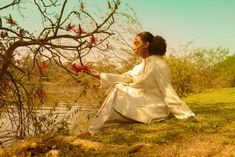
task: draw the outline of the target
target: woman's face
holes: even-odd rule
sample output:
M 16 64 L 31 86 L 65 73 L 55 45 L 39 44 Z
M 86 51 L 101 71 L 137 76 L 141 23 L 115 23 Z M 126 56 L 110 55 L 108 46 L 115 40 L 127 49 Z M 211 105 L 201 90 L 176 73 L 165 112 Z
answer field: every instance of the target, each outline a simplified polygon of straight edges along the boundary
M 136 36 L 134 39 L 133 44 L 133 50 L 137 56 L 143 57 L 143 56 L 146 52 L 148 49 L 149 43 L 147 42 L 144 43 L 140 36 Z

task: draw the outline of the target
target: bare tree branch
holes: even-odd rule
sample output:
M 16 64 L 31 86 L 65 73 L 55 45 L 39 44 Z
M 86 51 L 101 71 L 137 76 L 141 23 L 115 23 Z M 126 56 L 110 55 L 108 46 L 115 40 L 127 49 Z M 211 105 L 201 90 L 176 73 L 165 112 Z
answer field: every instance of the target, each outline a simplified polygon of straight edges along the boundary
M 19 4 L 22 0 L 13 0 L 12 2 L 8 4 L 1 7 L 0 6 L 0 10 L 6 9 L 12 6 Z

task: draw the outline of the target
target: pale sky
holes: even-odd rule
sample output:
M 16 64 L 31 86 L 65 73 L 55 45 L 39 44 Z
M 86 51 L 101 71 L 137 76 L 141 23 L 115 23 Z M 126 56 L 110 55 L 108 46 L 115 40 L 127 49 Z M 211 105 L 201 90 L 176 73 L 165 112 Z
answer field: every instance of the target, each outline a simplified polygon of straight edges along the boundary
M 128 3 L 136 12 L 137 16 L 143 25 L 143 29 L 157 35 L 157 34 L 163 36 L 166 40 L 169 46 L 174 48 L 189 41 L 194 41 L 194 46 L 199 47 L 204 46 L 209 48 L 214 47 L 220 46 L 224 48 L 230 48 L 231 53 L 235 53 L 235 0 L 121 0 L 121 4 L 120 8 L 124 8 L 125 4 Z M 26 29 L 35 29 L 41 26 L 40 18 L 39 14 L 30 4 L 26 9 L 22 9 L 22 13 L 28 15 L 25 20 L 18 21 L 23 24 Z M 84 2 L 89 3 L 91 7 L 107 6 L 107 0 L 83 0 Z M 22 19 L 15 9 L 13 16 L 18 20 Z M 9 11 L 5 10 L 0 13 L 1 17 L 8 15 Z M 72 1 L 70 0 L 70 7 L 75 6 L 78 2 L 77 0 Z M 9 0 L 1 0 L 0 5 L 9 2 Z
M 155 34 L 159 34 L 166 38 L 168 42 L 171 46 L 176 46 L 180 43 L 184 43 L 188 41 L 194 41 L 195 45 L 197 46 L 216 47 L 220 46 L 226 48 L 230 48 L 231 52 L 235 54 L 235 0 L 123 0 L 123 2 L 128 2 L 136 11 L 138 17 L 141 21 L 144 29 L 149 31 Z

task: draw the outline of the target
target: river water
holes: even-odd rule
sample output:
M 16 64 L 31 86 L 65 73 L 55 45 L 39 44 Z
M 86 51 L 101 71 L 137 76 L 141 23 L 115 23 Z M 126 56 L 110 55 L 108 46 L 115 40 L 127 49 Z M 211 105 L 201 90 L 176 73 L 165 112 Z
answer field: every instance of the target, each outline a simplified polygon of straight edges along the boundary
M 97 111 L 95 107 L 95 104 L 94 106 L 90 106 L 85 104 L 71 103 L 60 103 L 55 107 L 41 107 L 37 109 L 36 110 L 36 114 L 39 116 L 43 116 L 47 118 L 54 124 L 49 126 L 52 127 L 47 129 L 51 130 L 57 128 L 59 128 L 62 123 L 68 127 L 72 134 L 79 134 L 87 124 L 91 117 L 93 117 Z M 1 147 L 4 147 L 15 142 L 17 140 L 13 140 L 15 135 L 12 128 L 14 126 L 6 115 L 1 115 L 0 120 L 0 143 Z M 31 131 L 29 136 L 33 136 L 33 131 Z

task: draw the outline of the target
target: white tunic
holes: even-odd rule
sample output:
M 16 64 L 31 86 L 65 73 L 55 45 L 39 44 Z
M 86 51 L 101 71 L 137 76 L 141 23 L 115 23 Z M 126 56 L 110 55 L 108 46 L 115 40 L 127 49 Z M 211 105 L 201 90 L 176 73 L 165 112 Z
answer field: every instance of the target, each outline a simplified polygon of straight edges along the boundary
M 144 59 L 141 63 L 137 65 L 131 70 L 125 73 L 120 75 L 108 73 L 101 73 L 100 79 L 101 83 L 101 88 L 109 88 L 106 93 L 114 92 L 114 99 L 112 96 L 112 107 L 124 116 L 131 119 L 141 122 L 145 123 L 149 123 L 152 121 L 156 121 L 166 119 L 171 112 L 177 119 L 182 119 L 190 117 L 195 115 L 190 109 L 179 97 L 175 91 L 171 83 L 170 75 L 170 71 L 168 66 L 164 60 L 160 56 L 152 55 Z M 104 103 L 102 107 L 106 107 Z M 99 110 L 102 111 L 102 108 Z

